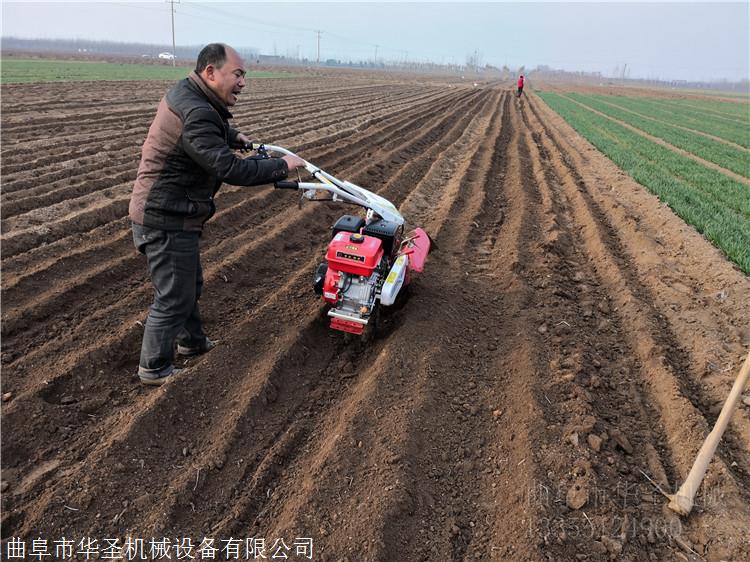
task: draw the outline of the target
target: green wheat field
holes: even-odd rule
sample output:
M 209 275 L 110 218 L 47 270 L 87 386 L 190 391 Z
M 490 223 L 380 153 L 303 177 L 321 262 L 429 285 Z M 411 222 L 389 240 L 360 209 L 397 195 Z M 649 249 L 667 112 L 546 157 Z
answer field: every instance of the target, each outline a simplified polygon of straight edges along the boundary
M 742 180 L 750 178 L 750 103 L 702 99 L 665 99 L 572 93 L 558 93 L 539 91 L 538 95 L 575 129 L 635 180 L 657 196 L 722 251 L 746 273 L 750 275 L 750 185 Z M 656 142 L 620 124 L 625 124 L 727 170 L 718 170 Z
M 193 69 L 188 66 L 173 67 L 169 64 L 142 64 L 93 61 L 76 61 L 4 58 L 0 63 L 0 80 L 1 84 L 61 81 L 71 81 L 176 80 L 184 77 Z M 290 73 L 248 72 L 249 79 L 266 78 L 293 77 Z

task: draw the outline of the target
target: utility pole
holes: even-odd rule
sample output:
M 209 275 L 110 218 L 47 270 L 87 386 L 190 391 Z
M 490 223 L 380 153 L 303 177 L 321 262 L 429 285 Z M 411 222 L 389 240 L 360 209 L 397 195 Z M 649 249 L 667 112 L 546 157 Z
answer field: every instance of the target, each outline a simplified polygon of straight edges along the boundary
M 317 61 L 316 61 L 319 66 L 320 62 L 320 45 L 321 33 L 322 33 L 320 30 L 316 31 L 317 35 Z
M 176 65 L 176 51 L 175 34 L 174 21 L 175 7 L 174 9 L 175 0 L 170 0 L 171 8 L 171 18 L 172 40 L 173 47 L 172 56 L 173 54 L 172 61 L 173 67 L 177 66 Z
M 379 44 L 378 46 L 376 43 L 375 48 L 375 64 L 377 64 L 377 60 Z

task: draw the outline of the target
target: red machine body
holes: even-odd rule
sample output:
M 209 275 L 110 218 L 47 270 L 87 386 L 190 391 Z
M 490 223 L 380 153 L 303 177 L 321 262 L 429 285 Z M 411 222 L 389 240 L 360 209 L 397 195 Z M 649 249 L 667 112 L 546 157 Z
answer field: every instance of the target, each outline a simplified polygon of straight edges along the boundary
M 326 256 L 330 268 L 361 276 L 370 276 L 379 263 L 383 256 L 382 241 L 378 238 L 357 233 L 338 232 L 330 242 Z
M 333 329 L 373 337 L 379 322 L 381 308 L 393 306 L 399 299 L 402 304 L 407 292 L 401 292 L 410 282 L 413 274 L 422 272 L 432 242 L 424 230 L 416 229 L 404 238 L 404 219 L 398 208 L 384 197 L 347 181 L 343 181 L 303 159 L 304 167 L 312 177 L 308 182 L 299 177 L 298 181 L 282 180 L 274 183 L 275 188 L 301 191 L 300 200 L 344 202 L 366 209 L 365 217 L 347 214 L 340 217 L 332 227 L 332 238 L 327 248 L 325 260 L 316 267 L 312 280 L 313 290 L 330 305 L 327 313 Z M 253 143 L 249 145 L 262 156 L 271 152 L 295 156 L 291 151 L 279 146 Z
M 336 304 L 340 298 L 341 272 L 365 277 L 369 277 L 380 263 L 383 257 L 382 241 L 378 238 L 361 234 L 342 231 L 336 234 L 330 243 L 326 255 L 328 265 L 323 286 L 323 299 L 330 304 Z M 361 330 L 361 326 L 356 326 L 358 334 Z
M 431 241 L 429 236 L 422 228 L 417 228 L 407 236 L 407 241 L 404 247 L 398 255 L 403 254 L 409 256 L 409 261 L 408 272 L 413 271 L 419 273 L 423 271 L 425 263 L 431 247 Z

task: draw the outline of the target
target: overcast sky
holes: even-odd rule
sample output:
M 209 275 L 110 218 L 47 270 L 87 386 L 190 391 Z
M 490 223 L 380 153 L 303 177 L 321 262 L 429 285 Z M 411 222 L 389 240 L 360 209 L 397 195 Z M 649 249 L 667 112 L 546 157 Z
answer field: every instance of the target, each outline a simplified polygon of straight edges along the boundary
M 220 41 L 239 47 L 257 48 L 262 53 L 316 58 L 317 30 L 321 30 L 321 59 L 360 60 L 377 59 L 464 63 L 476 49 L 483 63 L 531 68 L 541 64 L 569 70 L 599 71 L 608 76 L 627 65 L 629 76 L 668 79 L 708 80 L 722 78 L 734 80 L 748 77 L 750 42 L 750 3 L 634 3 L 628 2 L 606 3 L 420 3 L 220 2 L 180 0 L 175 16 L 176 44 L 189 45 Z M 171 44 L 170 6 L 167 0 L 133 2 L 2 2 L 2 36 L 34 38 L 74 38 Z

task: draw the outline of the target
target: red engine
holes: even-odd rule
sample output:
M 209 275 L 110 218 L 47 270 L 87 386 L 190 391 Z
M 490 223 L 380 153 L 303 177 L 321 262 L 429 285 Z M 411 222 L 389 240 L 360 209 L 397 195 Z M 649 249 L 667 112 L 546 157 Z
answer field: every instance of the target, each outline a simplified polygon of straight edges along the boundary
M 331 317 L 331 328 L 355 334 L 362 334 L 368 324 L 376 322 L 378 307 L 392 305 L 402 286 L 408 285 L 411 271 L 422 271 L 430 246 L 429 237 L 421 229 L 417 229 L 406 239 L 402 241 L 403 226 L 399 223 L 376 219 L 367 223 L 361 217 L 346 215 L 339 219 L 333 228 L 334 234 L 326 253 L 326 262 L 321 264 L 316 271 L 313 284 L 315 290 L 331 307 L 327 315 Z
M 369 278 L 381 262 L 384 254 L 382 246 L 382 241 L 378 238 L 357 233 L 342 231 L 336 234 L 329 244 L 326 256 L 328 266 L 323 287 L 323 299 L 334 305 L 339 301 L 341 285 L 341 273 Z

